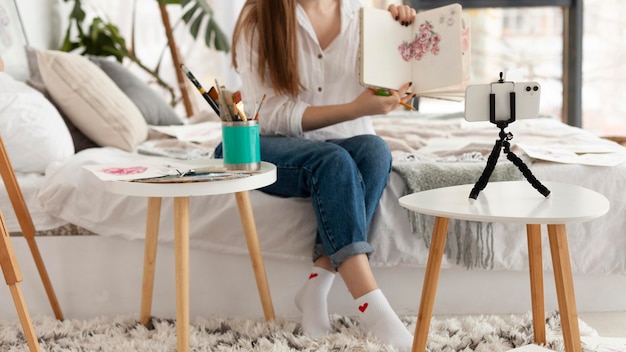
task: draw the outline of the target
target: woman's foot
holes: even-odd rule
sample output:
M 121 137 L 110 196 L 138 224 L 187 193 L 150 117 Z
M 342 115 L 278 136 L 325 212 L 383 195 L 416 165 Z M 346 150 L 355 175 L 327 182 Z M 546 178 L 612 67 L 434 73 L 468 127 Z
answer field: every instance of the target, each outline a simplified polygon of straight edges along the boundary
M 309 337 L 314 338 L 322 337 L 332 332 L 332 328 L 328 314 L 327 297 L 336 274 L 320 267 L 314 267 L 303 287 L 297 293 L 295 299 L 295 303 L 297 307 L 302 313 L 302 326 L 303 330 Z
M 399 351 L 411 351 L 413 340 L 413 336 L 395 313 L 380 289 L 377 289 L 356 299 L 357 307 L 357 314 L 360 319 L 360 325 L 365 332 L 370 333 L 382 341 L 393 346 Z

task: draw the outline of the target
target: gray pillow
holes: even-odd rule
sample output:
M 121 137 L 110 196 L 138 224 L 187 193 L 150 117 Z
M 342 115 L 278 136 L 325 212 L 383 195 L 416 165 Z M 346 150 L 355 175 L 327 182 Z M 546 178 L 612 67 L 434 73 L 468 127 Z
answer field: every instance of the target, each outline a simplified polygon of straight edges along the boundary
M 155 90 L 142 81 L 125 67 L 117 61 L 102 57 L 94 56 L 89 56 L 89 59 L 101 68 L 131 100 L 138 108 L 146 121 L 148 125 L 179 125 L 183 124 L 182 120 L 176 113 L 172 107 L 167 104 L 163 97 L 160 97 Z

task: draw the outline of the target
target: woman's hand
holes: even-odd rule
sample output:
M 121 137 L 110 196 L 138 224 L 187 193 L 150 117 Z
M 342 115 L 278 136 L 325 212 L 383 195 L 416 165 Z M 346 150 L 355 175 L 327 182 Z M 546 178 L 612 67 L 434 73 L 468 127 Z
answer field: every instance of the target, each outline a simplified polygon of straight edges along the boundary
M 386 95 L 379 95 L 376 90 L 366 89 L 351 102 L 343 104 L 320 106 L 310 106 L 305 109 L 302 119 L 302 127 L 303 131 L 309 131 L 370 115 L 377 115 L 386 114 L 396 109 L 407 102 L 414 97 L 413 93 L 406 93 L 412 83 L 410 82 L 405 84 L 397 90 L 391 90 L 385 91 Z
M 416 14 L 416 10 L 406 5 L 397 5 L 391 4 L 388 6 L 388 10 L 393 18 L 403 26 L 408 26 L 412 24 L 415 18 Z
M 413 93 L 407 94 L 407 91 L 413 83 L 408 82 L 397 90 L 387 90 L 388 95 L 381 95 L 372 89 L 365 89 L 352 103 L 353 107 L 357 110 L 357 115 L 361 116 L 382 114 L 386 114 L 396 109 L 401 106 L 401 103 L 406 103 L 414 97 Z

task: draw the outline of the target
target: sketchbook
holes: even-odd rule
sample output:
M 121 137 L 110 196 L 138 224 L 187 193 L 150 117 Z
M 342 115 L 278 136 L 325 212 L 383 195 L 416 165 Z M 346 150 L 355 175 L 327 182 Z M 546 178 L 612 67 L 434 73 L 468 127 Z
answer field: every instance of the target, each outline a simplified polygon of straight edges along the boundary
M 405 27 L 395 21 L 387 10 L 366 6 L 361 8 L 360 49 L 360 82 L 363 86 L 387 89 L 397 89 L 407 82 L 413 82 L 409 91 L 419 96 L 439 98 L 459 101 L 464 98 L 465 88 L 469 80 L 470 64 L 470 28 L 469 17 L 463 13 L 461 5 L 452 4 L 418 13 L 412 25 Z

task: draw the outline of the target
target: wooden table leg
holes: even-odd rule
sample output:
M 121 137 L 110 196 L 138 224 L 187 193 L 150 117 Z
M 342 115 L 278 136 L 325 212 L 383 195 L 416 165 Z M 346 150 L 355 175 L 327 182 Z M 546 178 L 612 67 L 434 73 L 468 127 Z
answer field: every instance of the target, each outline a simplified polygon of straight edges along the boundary
M 189 197 L 174 197 L 174 235 L 176 279 L 176 315 L 177 337 L 177 352 L 185 352 L 189 351 L 189 257 L 190 250 L 189 233 Z
M 436 217 L 432 235 L 424 280 L 414 336 L 412 352 L 421 352 L 426 351 L 427 342 L 430 323 L 434 306 L 441 264 L 446 241 L 449 219 L 442 217 Z
M 565 349 L 568 352 L 579 352 L 582 350 L 580 337 L 572 274 L 566 229 L 564 224 L 553 224 L 547 226 L 554 272 L 557 295 Z
M 247 190 L 242 192 L 236 192 L 235 195 L 237 202 L 240 216 L 245 234 L 250 257 L 261 301 L 264 314 L 266 320 L 273 320 L 275 317 L 274 310 L 261 251 L 259 243 L 257 231 L 248 192 Z
M 158 236 L 160 219 L 161 197 L 148 197 L 146 224 L 143 276 L 141 304 L 140 317 L 140 322 L 146 327 L 150 320 L 153 295 L 154 278 L 156 262 L 156 258 L 158 242 Z
M 18 316 L 21 323 L 24 335 L 30 351 L 41 351 L 34 330 L 19 283 L 22 281 L 22 275 L 18 265 L 2 213 L 0 211 L 0 263 L 4 276 L 6 282 L 10 289 Z
M 46 292 L 54 314 L 58 320 L 63 320 L 64 317 L 46 269 L 35 239 L 35 228 L 31 217 L 16 179 L 14 172 L 4 145 L 0 137 L 0 173 L 19 224 L 23 235 L 26 240 L 32 255 Z
M 542 345 L 546 343 L 545 316 L 544 286 L 543 277 L 542 250 L 541 228 L 539 224 L 526 224 L 529 261 L 530 283 L 534 338 L 535 343 Z

